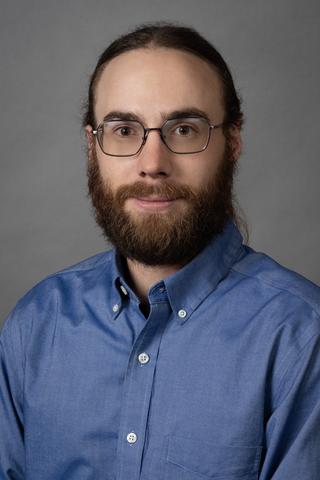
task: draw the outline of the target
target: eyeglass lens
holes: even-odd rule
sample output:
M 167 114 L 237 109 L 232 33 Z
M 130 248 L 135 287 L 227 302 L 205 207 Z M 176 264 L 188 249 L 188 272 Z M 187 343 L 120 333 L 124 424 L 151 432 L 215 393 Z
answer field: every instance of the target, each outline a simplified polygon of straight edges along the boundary
M 161 131 L 163 140 L 169 149 L 176 153 L 194 153 L 206 148 L 210 133 L 210 127 L 206 119 L 199 117 L 194 118 L 184 118 L 167 120 L 162 127 Z M 126 156 L 133 155 L 139 151 L 144 141 L 144 127 L 140 122 L 131 120 L 110 120 L 104 122 L 98 130 L 98 139 L 101 147 L 105 154 L 120 156 Z

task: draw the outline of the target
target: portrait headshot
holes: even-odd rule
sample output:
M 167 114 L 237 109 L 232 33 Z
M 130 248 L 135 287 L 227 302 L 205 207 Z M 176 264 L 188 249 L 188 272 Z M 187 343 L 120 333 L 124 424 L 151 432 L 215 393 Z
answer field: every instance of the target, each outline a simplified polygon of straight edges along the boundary
M 291 0 L 263 2 L 250 0 L 146 2 L 36 2 L 5 5 L 0 25 L 3 53 L 1 98 L 3 103 L 1 178 L 2 232 L 0 350 L 0 480 L 320 480 L 320 316 L 318 115 L 320 104 L 320 6 L 312 0 L 304 4 Z

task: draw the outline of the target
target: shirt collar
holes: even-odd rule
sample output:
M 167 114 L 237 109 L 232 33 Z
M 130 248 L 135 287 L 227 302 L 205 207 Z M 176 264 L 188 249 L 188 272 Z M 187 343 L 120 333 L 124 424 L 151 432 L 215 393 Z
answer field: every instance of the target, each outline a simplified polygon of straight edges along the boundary
M 203 251 L 176 273 L 164 280 L 173 312 L 176 314 L 177 319 L 182 323 L 189 319 L 193 312 L 206 297 L 216 288 L 219 283 L 229 272 L 233 265 L 244 251 L 242 243 L 243 239 L 238 229 L 233 222 L 228 221 L 222 233 L 214 237 L 212 241 L 207 245 Z
M 165 279 L 160 283 L 165 286 L 171 307 L 178 321 L 182 323 L 189 319 L 193 312 L 206 297 L 215 289 L 218 284 L 228 273 L 233 265 L 238 259 L 243 251 L 242 237 L 238 229 L 232 221 L 228 221 L 222 233 L 214 237 L 212 241 L 190 262 L 178 271 Z M 112 287 L 111 302 L 111 314 L 114 319 L 117 318 L 128 296 L 139 305 L 139 299 L 126 282 L 124 278 L 124 270 L 120 256 L 114 248 L 112 253 L 111 264 Z M 156 285 L 151 288 L 156 288 Z

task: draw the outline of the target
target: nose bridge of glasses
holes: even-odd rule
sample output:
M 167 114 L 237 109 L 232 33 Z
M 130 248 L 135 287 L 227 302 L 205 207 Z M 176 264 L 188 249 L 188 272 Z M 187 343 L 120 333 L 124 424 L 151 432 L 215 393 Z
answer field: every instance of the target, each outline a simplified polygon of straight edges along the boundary
M 151 128 L 144 128 L 145 133 L 145 137 L 147 138 L 149 134 L 150 131 L 158 131 L 162 136 L 162 128 L 158 127 L 159 128 L 153 127 Z
M 154 127 L 150 128 L 144 128 L 144 139 L 143 143 L 146 143 L 148 137 L 150 132 L 152 131 L 156 131 L 159 132 L 160 137 L 163 143 L 166 145 L 166 143 L 164 139 L 162 127 Z

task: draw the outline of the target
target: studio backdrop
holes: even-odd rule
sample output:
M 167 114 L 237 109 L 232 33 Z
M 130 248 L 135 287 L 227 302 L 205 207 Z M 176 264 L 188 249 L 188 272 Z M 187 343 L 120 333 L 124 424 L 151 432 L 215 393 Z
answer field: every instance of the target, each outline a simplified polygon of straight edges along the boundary
M 236 193 L 249 227 L 251 246 L 268 254 L 284 265 L 320 284 L 319 158 L 320 64 L 320 2 L 311 0 L 302 3 L 297 0 L 210 0 L 114 1 L 33 0 L 12 2 L 2 0 L 0 22 L 1 76 L 1 114 L 0 118 L 1 152 L 0 198 L 1 212 L 1 261 L 0 276 L 1 292 L 0 315 L 1 321 L 22 295 L 45 276 L 109 247 L 104 240 L 91 215 L 86 186 L 86 158 L 85 141 L 81 126 L 81 110 L 91 72 L 100 53 L 112 39 L 143 22 L 166 20 L 193 26 L 219 49 L 227 61 L 242 99 L 245 116 L 243 135 L 243 149 L 236 181 Z

